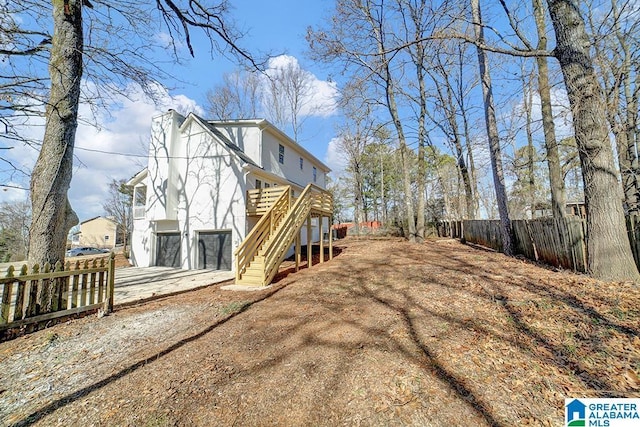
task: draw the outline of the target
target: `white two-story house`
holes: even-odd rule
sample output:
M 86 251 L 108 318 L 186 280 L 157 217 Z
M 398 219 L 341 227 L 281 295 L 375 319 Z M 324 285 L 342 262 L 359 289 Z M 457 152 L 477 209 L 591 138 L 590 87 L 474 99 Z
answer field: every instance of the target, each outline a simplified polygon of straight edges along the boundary
M 234 250 L 258 221 L 260 217 L 247 214 L 246 199 L 248 190 L 289 185 L 293 201 L 309 182 L 325 189 L 328 167 L 281 131 L 265 120 L 209 121 L 192 114 L 185 116 L 172 110 L 153 119 L 148 161 L 148 166 L 129 181 L 134 190 L 133 207 L 134 223 L 131 244 L 131 258 L 135 266 L 169 266 L 191 269 L 234 270 Z M 307 240 L 303 229 L 302 240 Z

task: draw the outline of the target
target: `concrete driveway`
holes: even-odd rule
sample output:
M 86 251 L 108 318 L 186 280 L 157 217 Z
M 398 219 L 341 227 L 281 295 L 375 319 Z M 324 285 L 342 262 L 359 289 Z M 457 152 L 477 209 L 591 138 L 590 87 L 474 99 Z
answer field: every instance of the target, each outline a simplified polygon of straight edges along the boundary
M 195 270 L 185 270 L 168 267 L 129 267 L 116 269 L 115 278 L 115 290 L 114 301 L 115 305 L 133 302 L 161 295 L 171 294 L 213 284 L 232 280 L 235 276 L 233 272 L 227 271 Z

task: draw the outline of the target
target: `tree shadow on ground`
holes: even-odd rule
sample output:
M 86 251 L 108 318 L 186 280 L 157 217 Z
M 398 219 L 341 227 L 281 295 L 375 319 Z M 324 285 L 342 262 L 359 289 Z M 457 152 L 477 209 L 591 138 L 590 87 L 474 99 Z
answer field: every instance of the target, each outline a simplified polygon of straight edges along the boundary
M 42 408 L 32 413 L 21 420 L 11 425 L 11 427 L 25 427 L 33 424 L 59 409 L 100 389 L 126 376 L 151 363 L 168 355 L 184 346 L 205 336 L 249 309 L 255 304 L 270 298 L 286 287 L 286 285 L 270 289 L 265 294 L 256 299 L 244 304 L 235 312 L 213 323 L 199 332 L 186 338 L 182 339 L 159 352 L 153 355 L 140 360 L 103 379 L 81 389 L 55 400 Z

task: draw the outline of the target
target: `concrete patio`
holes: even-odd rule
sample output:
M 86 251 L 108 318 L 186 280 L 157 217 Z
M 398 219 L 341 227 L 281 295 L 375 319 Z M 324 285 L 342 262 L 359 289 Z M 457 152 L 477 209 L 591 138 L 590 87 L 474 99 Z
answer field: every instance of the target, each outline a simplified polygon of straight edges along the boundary
M 230 271 L 190 270 L 185 270 L 168 267 L 129 267 L 116 269 L 114 304 L 118 305 L 170 294 L 181 292 L 213 284 L 234 280 L 234 273 Z

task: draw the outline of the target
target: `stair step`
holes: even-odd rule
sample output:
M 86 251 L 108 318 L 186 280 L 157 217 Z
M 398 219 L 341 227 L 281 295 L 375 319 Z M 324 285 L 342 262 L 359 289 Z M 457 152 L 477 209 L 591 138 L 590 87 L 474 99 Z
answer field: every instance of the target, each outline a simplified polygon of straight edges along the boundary
M 264 271 L 264 265 L 260 264 L 261 265 L 256 265 L 252 264 L 248 266 L 247 266 L 245 270 L 245 272 L 260 272 Z
M 287 248 L 295 239 L 296 235 L 304 224 L 304 220 L 315 206 L 316 210 L 323 199 L 305 189 L 305 194 L 308 194 L 299 207 L 297 213 L 299 217 L 288 219 L 292 213 L 292 207 L 298 198 L 293 198 L 292 203 L 287 210 L 273 210 L 273 218 L 278 218 L 272 225 L 271 230 L 265 230 L 260 237 L 266 238 L 259 247 L 253 249 L 255 255 L 244 269 L 244 272 L 239 275 L 238 282 L 240 283 L 260 286 L 277 272 L 278 265 L 269 265 L 269 272 L 265 271 L 267 267 L 266 263 L 268 258 L 270 263 L 273 262 L 281 263 Z M 274 243 L 274 239 L 278 239 L 278 243 L 274 253 L 267 254 L 265 249 Z M 270 212 L 274 205 L 273 205 L 269 208 Z M 285 229 L 285 223 L 288 224 Z
M 264 277 L 264 272 L 262 271 L 247 271 L 241 275 L 241 279 L 244 278 L 260 278 Z

